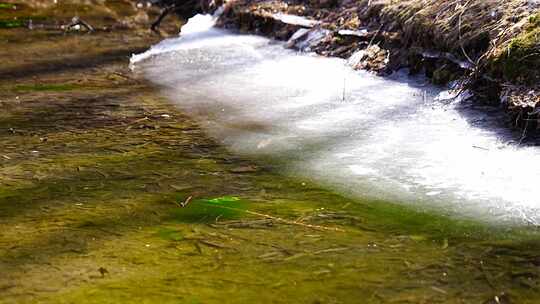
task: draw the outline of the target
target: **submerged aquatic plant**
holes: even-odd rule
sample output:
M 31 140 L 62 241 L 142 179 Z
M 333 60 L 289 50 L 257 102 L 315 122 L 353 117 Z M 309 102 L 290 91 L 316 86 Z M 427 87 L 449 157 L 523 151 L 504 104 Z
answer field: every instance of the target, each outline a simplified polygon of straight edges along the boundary
M 0 28 L 6 28 L 4 29 L 11 28 L 23 27 L 25 26 L 25 22 L 22 20 L 0 20 Z
M 16 5 L 11 3 L 4 3 L 0 2 L 0 9 L 15 9 L 16 7 Z
M 168 240 L 176 241 L 180 241 L 184 239 L 182 232 L 174 229 L 164 228 L 157 232 L 157 235 L 162 238 Z
M 210 199 L 198 199 L 186 204 L 181 208 L 176 209 L 173 213 L 173 219 L 183 222 L 212 222 L 220 219 L 227 220 L 236 219 L 245 214 L 246 206 L 247 206 L 246 202 L 235 196 L 224 196 Z
M 216 204 L 229 204 L 240 201 L 240 198 L 233 196 L 224 196 L 216 198 L 207 200 L 206 201 L 207 203 Z
M 40 84 L 22 85 L 18 85 L 14 87 L 14 90 L 18 92 L 58 92 L 69 91 L 80 88 L 81 87 L 75 84 L 66 83 L 64 84 Z

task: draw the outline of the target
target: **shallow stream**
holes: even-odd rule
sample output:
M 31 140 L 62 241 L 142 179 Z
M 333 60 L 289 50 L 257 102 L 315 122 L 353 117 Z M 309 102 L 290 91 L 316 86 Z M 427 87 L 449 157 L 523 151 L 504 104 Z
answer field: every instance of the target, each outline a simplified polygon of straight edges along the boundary
M 353 71 L 344 60 L 320 57 L 285 49 L 282 43 L 251 35 L 240 35 L 214 28 L 212 16 L 195 16 L 183 29 L 180 37 L 163 41 L 145 53 L 132 57 L 132 65 L 137 70 L 142 70 L 147 78 L 162 87 L 163 92 L 183 110 L 194 115 L 209 133 L 237 153 L 262 159 L 287 174 L 309 178 L 349 196 L 389 200 L 448 215 L 494 223 L 537 225 L 540 220 L 540 188 L 536 184 L 540 178 L 540 147 L 519 145 L 519 135 L 507 130 L 497 109 L 488 110 L 451 98 L 452 93 L 431 86 L 423 79 L 409 77 L 405 71 L 384 79 L 365 72 Z
M 538 147 L 515 144 L 519 137 L 498 125 L 499 117 L 465 103 L 435 99 L 448 94 L 404 73 L 385 79 L 349 69 L 344 61 L 288 51 L 280 43 L 256 36 L 238 35 L 212 28 L 213 19 L 199 16 L 183 28 L 182 37 L 163 41 L 145 53 L 133 57 L 134 74 L 127 69 L 126 54 L 139 53 L 153 42 L 137 32 L 117 31 L 73 35 L 40 31 L 0 33 L 7 45 L 0 52 L 7 63 L 0 70 L 0 303 L 271 303 L 512 303 L 535 304 L 540 302 L 540 244 L 534 182 L 538 177 Z M 148 77 L 156 87 L 138 76 Z

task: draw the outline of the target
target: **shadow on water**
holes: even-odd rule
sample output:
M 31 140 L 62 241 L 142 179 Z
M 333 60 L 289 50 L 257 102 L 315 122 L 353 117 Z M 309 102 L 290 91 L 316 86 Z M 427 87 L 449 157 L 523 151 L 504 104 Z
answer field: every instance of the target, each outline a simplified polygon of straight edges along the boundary
M 454 108 L 469 122 L 472 127 L 482 129 L 491 132 L 496 135 L 499 141 L 514 146 L 540 146 L 540 132 L 530 130 L 526 132 L 523 130 L 519 130 L 512 126 L 511 117 L 502 110 L 500 106 L 496 106 L 475 104 L 469 101 L 463 101 Z
M 75 70 L 88 69 L 104 66 L 109 63 L 116 62 L 129 58 L 132 54 L 145 51 L 147 47 L 128 47 L 124 48 L 96 53 L 89 52 L 87 55 L 80 55 L 76 57 L 54 59 L 52 60 L 45 60 L 28 64 L 22 64 L 7 68 L 0 68 L 0 81 L 11 81 L 25 78 L 31 76 L 37 76 L 55 73 L 67 72 Z
M 519 130 L 514 127 L 509 114 L 505 112 L 502 105 L 493 105 L 478 103 L 473 100 L 467 98 L 467 92 L 461 92 L 461 96 L 457 96 L 453 98 L 440 100 L 439 104 L 436 103 L 432 106 L 439 107 L 446 107 L 456 110 L 468 123 L 471 127 L 481 129 L 489 132 L 495 135 L 500 142 L 518 146 L 521 145 L 540 146 L 540 132 L 533 131 L 524 133 L 523 130 Z M 402 75 L 410 73 L 408 69 L 403 69 L 388 76 L 384 76 L 386 79 L 411 86 L 420 90 L 427 90 L 431 96 L 437 94 L 432 92 L 438 92 L 448 90 L 448 87 L 439 87 L 435 88 L 426 78 L 418 75 L 411 75 L 405 79 Z M 450 96 L 455 94 L 451 91 L 449 91 Z
M 234 210 L 207 208 L 209 204 L 224 204 L 235 209 L 241 208 L 245 204 L 233 198 L 224 197 L 237 183 L 230 183 L 226 188 L 221 184 L 229 178 L 215 175 L 200 175 L 199 159 L 179 162 L 175 167 L 170 159 L 182 158 L 183 152 L 178 155 L 169 154 L 163 155 L 152 153 L 145 155 L 139 153 L 130 157 L 118 157 L 108 160 L 104 157 L 95 159 L 95 163 L 85 162 L 85 171 L 79 172 L 76 161 L 66 166 L 73 168 L 54 174 L 62 177 L 41 180 L 32 186 L 18 189 L 4 186 L 1 192 L 0 205 L 0 225 L 5 227 L 3 238 L 12 237 L 18 234 L 12 223 L 27 225 L 34 222 L 34 229 L 43 230 L 39 235 L 19 235 L 17 243 L 5 248 L 0 261 L 10 266 L 23 266 L 27 263 L 44 263 L 58 255 L 87 253 L 96 236 L 102 241 L 122 237 L 144 227 L 154 226 L 158 227 L 169 221 L 194 224 L 206 222 L 220 216 L 226 219 L 233 219 L 238 214 Z M 189 209 L 179 209 L 178 204 L 194 194 L 204 197 L 223 197 L 222 199 L 194 200 Z M 179 168 L 192 168 L 187 173 Z M 69 155 L 73 158 L 80 160 L 81 156 Z M 136 175 L 126 175 L 127 172 L 136 172 Z
M 126 108 L 130 106 L 124 104 L 125 99 L 135 96 L 146 90 L 144 88 L 134 89 L 121 93 L 117 92 L 105 93 L 102 92 L 96 93 L 96 88 L 89 87 L 78 89 L 83 91 L 87 90 L 86 96 L 78 96 L 70 97 L 51 103 L 45 103 L 40 101 L 43 99 L 58 99 L 58 96 L 52 95 L 39 96 L 30 100 L 26 100 L 26 104 L 0 116 L 0 130 L 4 130 L 5 132 L 50 130 L 56 128 L 62 130 L 89 130 L 95 128 L 100 128 L 116 126 L 128 123 L 120 117 L 115 117 L 114 112 L 119 107 Z M 140 115 L 145 115 L 144 111 L 140 110 Z M 133 110 L 138 110 L 133 106 Z M 85 120 L 80 118 L 85 116 Z M 11 129 L 15 131 L 8 131 Z

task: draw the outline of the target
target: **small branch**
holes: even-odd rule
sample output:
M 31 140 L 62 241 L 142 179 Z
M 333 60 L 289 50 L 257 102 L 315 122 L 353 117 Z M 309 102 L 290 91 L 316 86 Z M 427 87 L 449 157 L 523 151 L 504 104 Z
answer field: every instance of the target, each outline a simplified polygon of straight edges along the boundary
M 463 8 L 459 15 L 458 19 L 459 29 L 458 27 L 458 32 L 460 47 L 464 55 L 469 62 L 474 66 L 477 64 L 470 58 L 470 57 L 465 50 L 462 41 L 461 29 L 462 17 L 465 12 L 467 8 L 467 7 L 471 1 L 468 1 L 463 7 Z
M 329 227 L 317 225 L 307 224 L 299 222 L 288 220 L 273 216 L 265 214 L 247 210 L 243 212 L 250 214 L 267 218 L 280 222 L 291 225 L 295 225 L 302 226 L 308 228 L 320 230 L 335 231 L 343 232 L 344 230 L 339 228 L 333 227 Z
M 384 26 L 384 25 L 382 22 L 380 26 L 378 29 L 375 33 L 368 45 L 366 49 L 368 49 L 372 46 L 375 41 L 376 37 L 380 34 L 382 29 Z
M 288 220 L 270 215 L 257 212 L 248 210 L 244 210 L 236 208 L 229 207 L 216 205 L 210 205 L 208 206 L 241 212 L 265 218 L 275 220 L 273 221 L 279 222 L 290 225 L 295 225 L 304 227 L 317 230 L 324 230 L 329 231 L 344 232 L 345 230 L 335 227 L 330 227 L 308 224 L 303 223 L 295 221 Z
M 184 202 L 180 203 L 180 206 L 183 208 L 187 206 L 191 201 L 193 197 L 194 196 L 189 196 Z
M 187 207 L 187 206 L 191 201 L 193 197 L 194 196 L 190 196 L 182 202 L 179 203 L 175 201 L 174 202 L 177 206 L 182 208 Z
M 165 17 L 167 16 L 176 9 L 176 5 L 174 4 L 170 6 L 169 6 L 162 10 L 162 11 L 158 18 L 153 22 L 151 26 L 151 30 L 157 33 L 159 33 L 158 30 L 159 27 Z

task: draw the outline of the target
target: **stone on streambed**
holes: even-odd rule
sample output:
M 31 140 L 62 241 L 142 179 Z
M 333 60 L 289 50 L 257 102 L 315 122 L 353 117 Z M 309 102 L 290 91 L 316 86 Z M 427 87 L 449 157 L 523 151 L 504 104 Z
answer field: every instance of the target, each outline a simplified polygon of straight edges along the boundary
M 348 59 L 353 68 L 369 70 L 379 74 L 386 74 L 389 70 L 390 53 L 378 45 L 371 45 L 373 38 L 377 34 L 365 28 L 332 30 L 327 28 L 323 22 L 302 16 L 287 13 L 287 10 L 281 10 L 277 8 L 272 9 L 265 6 L 240 6 L 228 8 L 218 21 L 217 25 L 220 27 L 237 29 L 242 32 L 260 34 L 280 40 L 287 40 L 287 47 L 306 52 L 313 52 L 325 56 L 339 57 Z
M 356 52 L 348 59 L 348 64 L 355 69 L 360 70 L 360 69 L 373 71 L 379 73 L 384 73 L 387 69 L 389 61 L 389 52 L 377 45 L 372 45 L 367 48 Z
M 309 29 L 301 28 L 293 34 L 293 36 L 289 39 L 287 43 L 287 47 L 292 48 L 299 50 L 308 52 L 313 50 L 313 48 L 317 46 L 327 37 L 332 33 L 328 30 L 317 28 Z
M 315 20 L 293 14 L 281 13 L 272 13 L 262 10 L 239 7 L 241 8 L 234 7 L 230 9 L 226 9 L 217 22 L 217 26 L 225 28 L 238 29 L 242 32 L 260 34 L 281 40 L 287 40 L 296 32 L 301 29 L 307 29 L 319 26 L 320 22 Z

